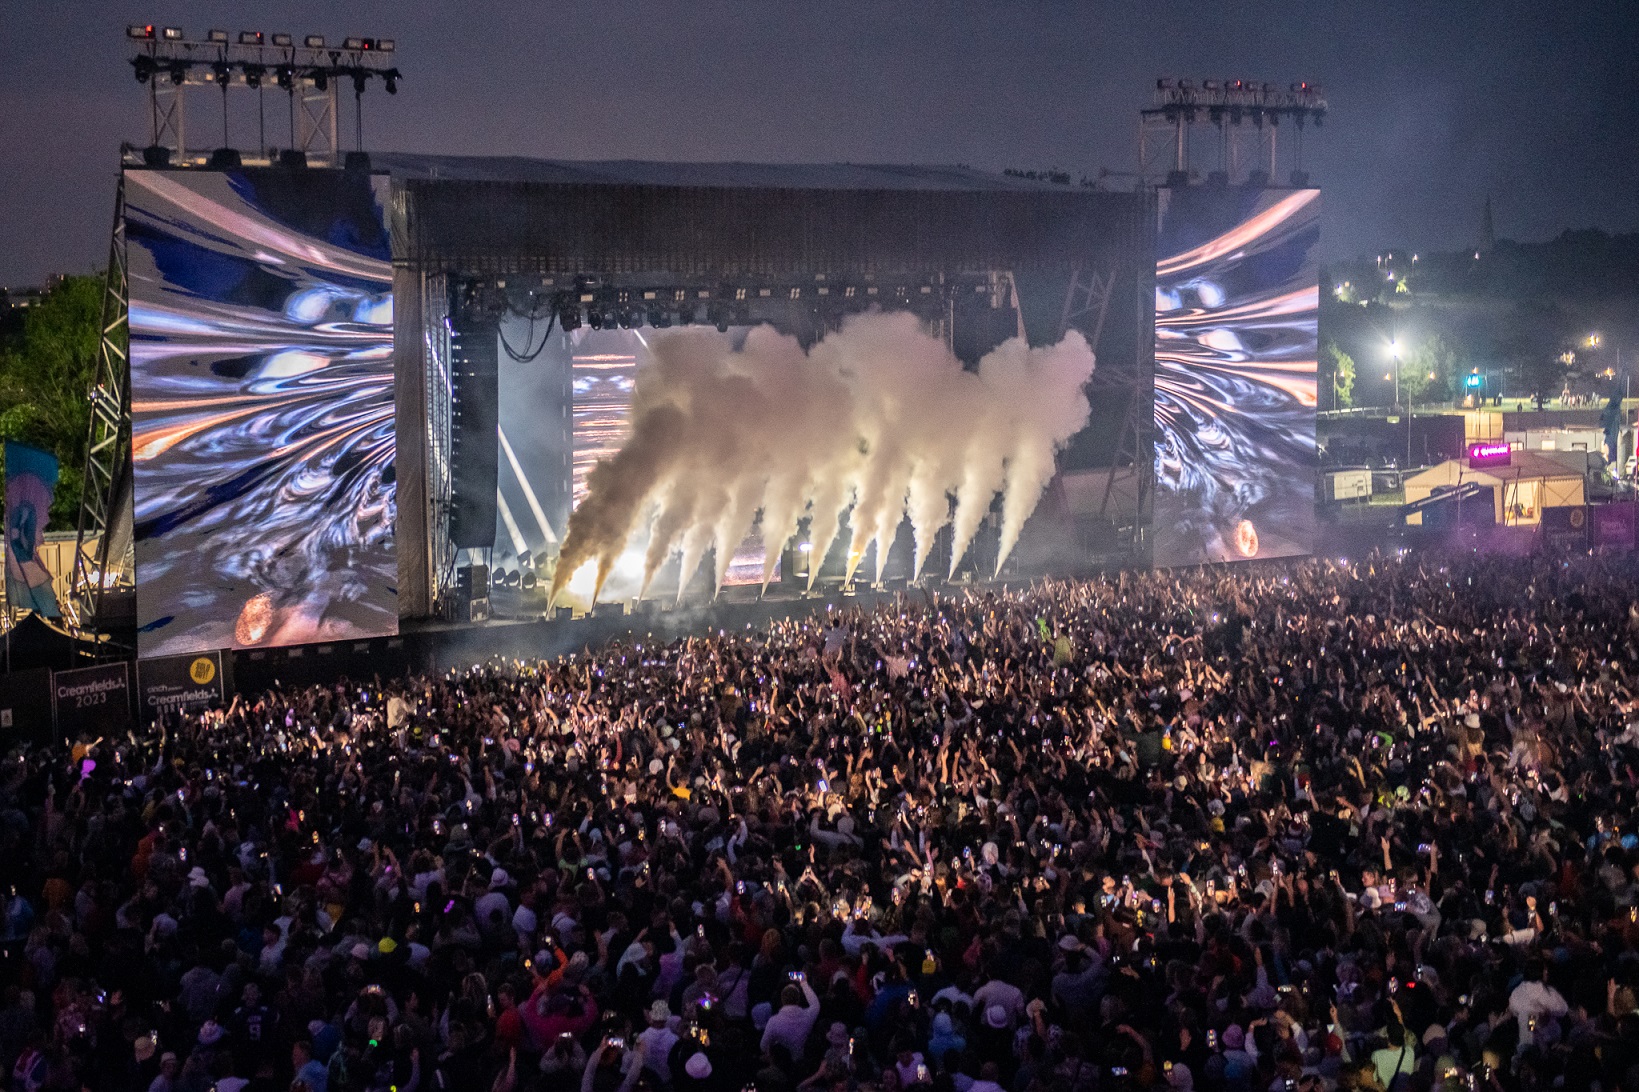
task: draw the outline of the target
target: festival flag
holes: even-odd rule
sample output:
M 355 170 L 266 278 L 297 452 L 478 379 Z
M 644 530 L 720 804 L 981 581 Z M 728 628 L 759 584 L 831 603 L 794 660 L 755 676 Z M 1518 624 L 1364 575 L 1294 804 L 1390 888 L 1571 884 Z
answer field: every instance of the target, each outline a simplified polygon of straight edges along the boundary
M 59 617 L 59 609 L 52 587 L 52 577 L 40 557 L 59 469 L 58 460 L 49 453 L 8 440 L 4 445 L 5 463 L 5 509 L 6 521 L 5 554 L 6 597 L 11 610 L 28 609 L 46 617 Z

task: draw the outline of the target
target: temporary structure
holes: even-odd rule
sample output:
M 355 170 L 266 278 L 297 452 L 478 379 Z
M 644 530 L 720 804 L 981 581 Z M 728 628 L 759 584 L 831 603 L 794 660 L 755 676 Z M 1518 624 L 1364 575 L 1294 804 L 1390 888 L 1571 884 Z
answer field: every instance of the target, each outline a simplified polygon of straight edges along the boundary
M 1544 508 L 1583 506 L 1586 502 L 1585 472 L 1564 458 L 1556 458 L 1550 453 L 1515 450 L 1511 454 L 1510 465 L 1476 468 L 1459 459 L 1448 460 L 1409 477 L 1405 481 L 1405 500 L 1409 503 L 1426 498 L 1442 487 L 1453 488 L 1471 482 L 1493 488 L 1496 524 L 1510 526 L 1534 526 L 1540 523 Z M 1409 523 L 1422 524 L 1421 512 L 1408 517 Z

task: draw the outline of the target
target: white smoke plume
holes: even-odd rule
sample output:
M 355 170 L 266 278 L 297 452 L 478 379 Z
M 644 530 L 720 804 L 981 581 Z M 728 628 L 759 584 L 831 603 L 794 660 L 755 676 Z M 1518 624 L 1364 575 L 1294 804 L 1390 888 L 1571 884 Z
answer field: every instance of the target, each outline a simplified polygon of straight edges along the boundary
M 618 452 L 590 472 L 587 496 L 570 518 L 553 583 L 554 600 L 581 566 L 596 563 L 594 598 L 630 541 L 647 533 L 642 584 L 645 589 L 669 558 L 680 553 L 679 597 L 709 548 L 716 553 L 716 585 L 720 589 L 729 557 L 760 517 L 765 550 L 765 587 L 784 544 L 810 516 L 810 585 L 850 508 L 849 576 L 874 543 L 878 579 L 901 522 L 909 515 L 914 535 L 913 572 L 918 576 L 940 529 L 954 521 L 951 572 L 955 571 L 998 492 L 1003 497 L 999 570 L 1054 472 L 1054 455 L 1086 422 L 1090 411 L 1083 389 L 1094 368 L 1093 354 L 1081 335 L 1072 332 L 1056 346 L 1033 349 L 1016 337 L 992 350 L 972 373 L 910 313 L 857 315 L 805 353 L 796 340 L 763 325 L 750 331 L 738 352 L 728 336 L 700 327 L 652 334 L 649 357 L 636 374 L 630 437 Z

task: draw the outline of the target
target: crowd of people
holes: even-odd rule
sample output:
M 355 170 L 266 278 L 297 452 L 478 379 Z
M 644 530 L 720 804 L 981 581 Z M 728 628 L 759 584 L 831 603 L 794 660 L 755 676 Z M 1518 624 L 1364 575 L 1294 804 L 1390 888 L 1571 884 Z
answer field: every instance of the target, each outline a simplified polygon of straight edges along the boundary
M 734 632 L 614 644 L 550 662 L 494 662 L 446 675 L 269 691 L 132 734 L 7 755 L 0 777 L 0 844 L 5 900 L 0 972 L 0 1077 L 13 1092 L 445 1092 L 1101 1092 L 1126 1089 L 1639 1090 L 1639 577 L 1625 559 L 1474 559 L 1411 555 L 1125 575 L 900 598 Z

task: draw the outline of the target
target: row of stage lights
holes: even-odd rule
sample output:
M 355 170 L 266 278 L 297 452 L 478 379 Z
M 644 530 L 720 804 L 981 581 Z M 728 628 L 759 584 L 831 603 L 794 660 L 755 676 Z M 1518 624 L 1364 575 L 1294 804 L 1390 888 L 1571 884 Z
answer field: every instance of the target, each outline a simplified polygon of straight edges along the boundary
M 1161 115 L 1169 122 L 1193 122 L 1197 120 L 1197 110 L 1204 110 L 1212 124 L 1220 125 L 1226 121 L 1237 126 L 1247 119 L 1259 127 L 1266 121 L 1277 126 L 1283 115 L 1291 117 L 1299 126 L 1310 120 L 1318 127 L 1322 126 L 1328 106 L 1319 85 L 1301 81 L 1292 83 L 1284 93 L 1273 83 L 1242 80 L 1201 80 L 1162 78 L 1157 81 L 1157 107 L 1143 112 L 1147 116 Z
M 332 78 L 350 77 L 356 93 L 362 94 L 370 78 L 380 77 L 388 94 L 396 94 L 401 72 L 395 67 L 380 69 L 357 64 L 338 64 L 342 54 L 394 53 L 395 45 L 393 39 L 347 38 L 340 49 L 328 50 L 331 64 L 296 64 L 294 38 L 287 34 L 272 34 L 272 47 L 291 51 L 288 58 L 271 66 L 259 60 L 230 60 L 223 54 L 213 59 L 171 55 L 160 57 L 148 52 L 131 59 L 136 80 L 143 84 L 165 75 L 175 87 L 184 85 L 195 68 L 209 72 L 208 78 L 225 87 L 230 83 L 237 68 L 247 86 L 257 90 L 270 75 L 281 91 L 292 92 L 298 79 L 308 79 L 318 91 L 326 91 Z M 141 41 L 175 43 L 188 47 L 199 43 L 185 43 L 180 27 L 156 28 L 150 24 L 128 26 L 128 37 Z M 255 48 L 265 45 L 263 32 L 246 31 L 239 34 L 239 46 Z M 317 52 L 325 52 L 324 36 L 307 35 L 301 49 Z M 229 45 L 228 31 L 210 30 L 207 44 L 225 48 Z
M 490 289 L 471 281 L 464 287 L 460 308 L 469 317 L 488 316 L 495 319 L 508 312 L 535 319 L 552 318 L 566 333 L 584 325 L 594 330 L 606 329 L 663 328 L 700 324 L 716 326 L 720 331 L 751 322 L 752 308 L 783 303 L 845 313 L 883 306 L 923 313 L 929 318 L 939 318 L 953 301 L 968 294 L 949 284 L 910 283 L 882 284 L 746 286 L 714 289 L 690 288 L 621 288 L 530 290 L 531 307 L 513 307 L 502 281 Z M 988 305 L 993 289 L 987 284 L 973 284 L 970 299 L 974 305 Z
M 157 28 L 152 24 L 127 26 L 128 38 L 141 41 L 159 41 L 181 43 L 186 40 L 182 28 L 172 27 Z M 241 31 L 238 36 L 239 46 L 262 46 L 269 43 L 275 48 L 295 48 L 294 36 L 278 32 L 269 36 L 257 31 Z M 395 51 L 394 39 L 350 37 L 344 40 L 340 50 L 350 52 L 371 52 L 390 53 Z M 229 31 L 214 29 L 207 32 L 206 44 L 225 46 L 230 42 Z M 303 49 L 322 50 L 327 47 L 323 35 L 306 35 L 303 40 Z

